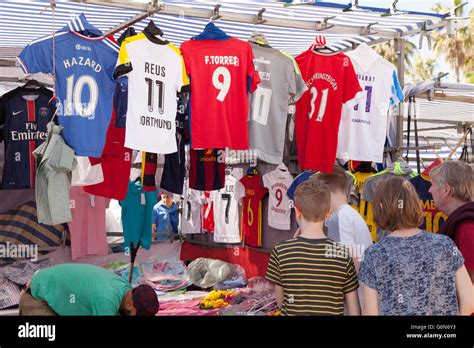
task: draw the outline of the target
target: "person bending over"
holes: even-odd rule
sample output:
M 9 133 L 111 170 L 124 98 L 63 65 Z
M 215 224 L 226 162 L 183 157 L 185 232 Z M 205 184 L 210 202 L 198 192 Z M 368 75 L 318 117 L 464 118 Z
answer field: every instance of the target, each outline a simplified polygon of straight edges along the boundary
M 278 243 L 273 249 L 267 269 L 266 279 L 275 284 L 275 297 L 283 315 L 344 315 L 344 301 L 349 315 L 360 315 L 360 308 L 357 294 L 358 282 L 353 261 L 347 248 L 326 237 L 323 231 L 324 219 L 329 216 L 331 194 L 328 186 L 319 180 L 311 179 L 299 185 L 295 191 L 294 206 L 297 221 L 300 228 L 300 234 L 295 238 Z
M 20 298 L 20 315 L 67 315 L 90 316 L 113 316 L 117 315 L 134 316 L 153 316 L 158 312 L 159 306 L 157 295 L 149 285 L 140 285 L 132 289 L 130 283 L 126 280 L 110 271 L 94 265 L 82 264 L 62 264 L 39 270 L 33 275 L 25 291 Z
M 374 202 L 374 221 L 378 227 L 390 231 L 390 234 L 381 241 L 371 246 L 365 251 L 359 274 L 359 281 L 363 283 L 365 299 L 364 304 L 364 315 L 465 315 L 471 313 L 471 297 L 472 286 L 461 253 L 452 240 L 448 236 L 421 231 L 418 227 L 422 221 L 422 205 L 413 184 L 401 177 L 392 177 L 380 183 L 376 190 Z

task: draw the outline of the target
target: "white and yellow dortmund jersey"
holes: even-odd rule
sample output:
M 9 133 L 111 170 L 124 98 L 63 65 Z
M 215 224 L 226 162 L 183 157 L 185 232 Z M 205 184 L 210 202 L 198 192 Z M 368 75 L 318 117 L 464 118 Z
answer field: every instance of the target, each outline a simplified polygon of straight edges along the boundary
M 189 85 L 189 82 L 180 50 L 167 41 L 157 40 L 153 42 L 143 33 L 125 39 L 121 47 L 115 73 L 116 77 L 128 76 L 128 108 L 126 122 L 126 128 L 125 147 L 148 152 L 164 154 L 177 152 L 177 147 L 175 135 L 176 126 L 175 122 L 177 109 L 177 102 L 176 93 L 181 90 L 183 86 Z

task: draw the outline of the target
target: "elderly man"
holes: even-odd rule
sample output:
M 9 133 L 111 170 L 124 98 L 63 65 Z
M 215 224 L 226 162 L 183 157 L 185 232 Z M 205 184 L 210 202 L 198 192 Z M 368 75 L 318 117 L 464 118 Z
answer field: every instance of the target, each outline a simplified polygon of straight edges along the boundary
M 26 292 L 22 294 L 20 301 L 20 315 L 75 315 L 86 316 L 91 315 L 114 316 L 119 314 L 129 316 L 154 316 L 158 311 L 159 305 L 156 293 L 149 285 L 141 285 L 133 289 L 128 281 L 117 275 L 107 270 L 97 266 L 84 264 L 62 264 L 40 270 L 33 275 Z
M 456 162 L 446 162 L 433 169 L 430 174 L 432 185 L 430 189 L 431 194 L 438 209 L 448 215 L 448 218 L 440 229 L 439 233 L 445 234 L 452 238 L 464 257 L 465 261 L 465 265 L 474 284 L 474 203 L 472 200 L 474 185 L 474 170 L 468 165 L 462 162 Z

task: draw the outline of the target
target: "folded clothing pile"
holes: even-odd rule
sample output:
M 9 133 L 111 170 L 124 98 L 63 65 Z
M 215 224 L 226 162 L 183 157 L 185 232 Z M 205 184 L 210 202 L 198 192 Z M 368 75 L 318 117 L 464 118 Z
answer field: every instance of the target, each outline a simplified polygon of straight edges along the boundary
M 121 261 L 110 263 L 103 268 L 107 269 L 120 276 L 124 279 L 129 280 L 130 269 L 130 265 L 126 260 L 121 260 Z M 141 281 L 140 281 L 143 277 L 143 269 L 141 265 L 135 264 L 133 270 L 133 275 L 131 283 L 133 287 L 140 285 Z
M 201 300 L 197 299 L 198 300 L 180 300 L 174 301 L 160 302 L 160 310 L 158 311 L 157 316 L 202 316 L 215 315 L 219 310 L 218 308 L 214 309 L 205 310 L 201 310 L 200 307 Z
M 0 309 L 3 309 L 15 306 L 19 304 L 20 294 L 20 290 L 18 285 L 0 275 Z
M 158 258 L 158 259 L 148 261 L 142 264 L 143 268 L 143 275 L 142 282 L 150 285 L 156 290 L 163 292 L 169 292 L 179 290 L 187 287 L 192 284 L 189 279 L 186 268 L 183 262 L 177 258 L 163 259 Z
M 18 262 L 20 261 L 10 263 L 0 268 L 0 309 L 10 308 L 19 304 L 20 294 L 21 293 L 20 288 L 26 285 L 36 271 L 49 265 L 49 261 L 47 260 L 37 263 L 32 263 L 31 261 L 23 262 Z
M 274 286 L 261 277 L 256 277 L 250 279 L 246 288 L 239 291 L 237 295 L 233 297 L 228 306 L 220 311 L 218 315 L 231 315 L 262 316 L 274 314 L 278 307 L 274 295 Z
M 25 286 L 31 278 L 35 272 L 42 268 L 49 266 L 49 261 L 47 260 L 40 263 L 32 263 L 31 261 L 23 262 L 14 262 L 0 268 L 0 275 L 12 282 L 20 286 Z

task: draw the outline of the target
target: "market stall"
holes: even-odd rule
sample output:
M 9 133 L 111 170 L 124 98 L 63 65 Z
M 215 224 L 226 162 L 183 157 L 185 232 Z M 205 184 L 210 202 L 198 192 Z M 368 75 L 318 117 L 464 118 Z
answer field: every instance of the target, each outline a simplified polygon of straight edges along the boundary
M 99 265 L 131 281 L 132 285 L 147 284 L 154 288 L 160 301 L 160 315 L 278 315 L 272 284 L 264 278 L 272 248 L 279 242 L 292 238 L 298 228 L 292 206 L 295 187 L 317 172 L 331 173 L 334 165 L 350 174 L 350 203 L 364 219 L 375 242 L 384 234 L 373 223 L 371 203 L 376 180 L 394 175 L 414 179 L 438 157 L 472 161 L 472 88 L 465 87 L 462 100 L 454 98 L 451 106 L 417 99 L 418 118 L 412 113 L 414 99 L 429 91 L 437 98 L 449 94 L 453 86 L 432 85 L 404 90 L 404 40 L 415 35 L 428 36 L 435 30 L 455 31 L 461 20 L 448 14 L 403 11 L 394 6 L 389 9 L 322 3 L 288 6 L 282 3 L 221 1 L 217 4 L 179 1 L 142 3 L 99 0 L 28 2 L 15 1 L 1 4 L 0 57 L 1 130 L 0 169 L 2 176 L 0 211 L 0 243 L 37 245 L 41 262 L 25 262 L 20 255 L 10 255 L 0 267 L 0 289 L 7 289 L 0 310 L 19 304 L 19 290 L 37 269 L 60 263 L 89 263 Z M 373 51 L 373 46 L 390 41 L 396 47 L 399 65 L 395 66 Z M 430 211 L 423 224 L 440 225 L 441 217 Z M 456 126 L 463 134 L 432 134 Z M 432 129 L 426 124 L 443 120 L 442 129 Z M 452 113 L 452 120 L 446 121 L 445 113 Z

